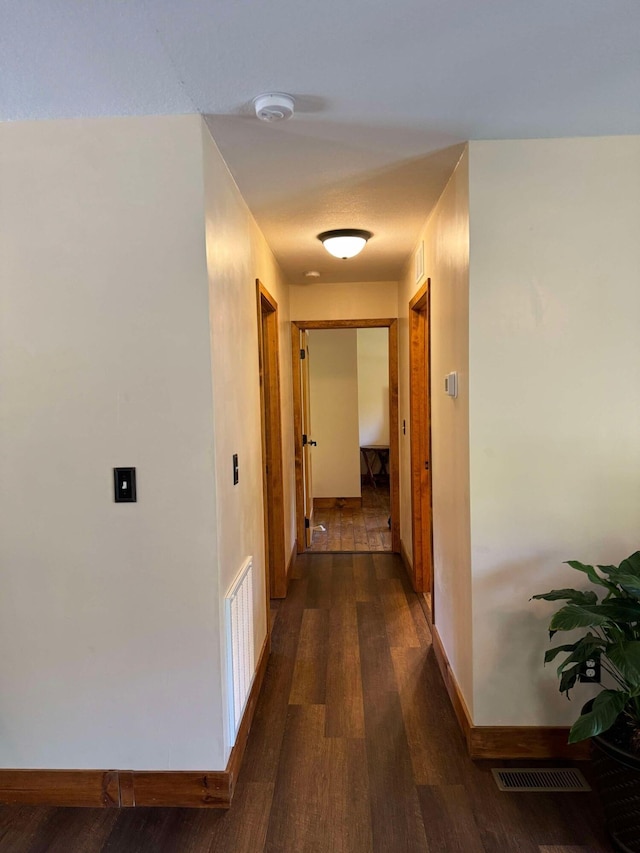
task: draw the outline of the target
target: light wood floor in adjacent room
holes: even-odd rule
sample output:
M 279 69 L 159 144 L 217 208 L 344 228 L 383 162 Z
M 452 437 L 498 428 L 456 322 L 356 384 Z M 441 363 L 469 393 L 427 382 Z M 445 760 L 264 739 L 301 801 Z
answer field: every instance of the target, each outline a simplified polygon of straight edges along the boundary
M 391 551 L 391 532 L 388 522 L 390 514 L 390 497 L 388 484 L 381 483 L 376 487 L 366 484 L 362 486 L 362 509 L 342 508 L 316 509 L 314 524 L 326 527 L 325 531 L 315 530 L 310 551 L 356 551 L 368 552 Z
M 428 627 L 417 597 L 411 592 L 398 556 L 383 554 L 306 554 L 297 560 L 288 598 L 278 604 L 271 656 L 231 810 L 139 809 L 107 810 L 10 807 L 0 808 L 0 850 L 4 853 L 426 853 L 608 853 L 599 806 L 593 794 L 500 793 L 494 784 L 488 763 L 470 762 L 433 655 Z

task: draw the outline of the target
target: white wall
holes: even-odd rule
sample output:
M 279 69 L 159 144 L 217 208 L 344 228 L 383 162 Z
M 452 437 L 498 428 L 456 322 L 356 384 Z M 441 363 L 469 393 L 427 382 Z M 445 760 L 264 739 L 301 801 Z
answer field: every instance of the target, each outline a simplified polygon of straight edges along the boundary
M 453 670 L 469 708 L 473 712 L 469 490 L 469 435 L 468 326 L 469 240 L 468 158 L 465 152 L 424 228 L 417 245 L 424 242 L 425 275 L 431 278 L 431 399 L 434 583 L 435 622 Z M 401 537 L 408 555 L 412 556 L 410 469 L 409 364 L 408 304 L 424 281 L 416 282 L 413 256 L 409 262 L 399 289 L 400 332 L 399 339 L 400 395 L 400 423 L 406 420 L 406 434 L 400 433 L 401 468 L 400 473 Z M 458 371 L 459 393 L 455 400 L 443 393 L 443 376 L 453 370 Z
M 571 722 L 590 690 L 582 687 L 571 704 L 559 695 L 553 666 L 543 669 L 542 658 L 548 642 L 545 628 L 553 606 L 529 601 L 530 595 L 555 587 L 581 585 L 581 576 L 561 564 L 571 557 L 589 562 L 616 563 L 638 548 L 640 509 L 640 337 L 637 330 L 640 313 L 640 137 L 480 142 L 470 143 L 471 274 L 470 281 L 470 323 L 471 523 L 473 578 L 474 719 L 477 725 L 557 725 Z
M 296 285 L 290 286 L 290 300 L 291 320 L 297 320 L 376 319 L 397 317 L 398 303 L 398 282 L 359 282 L 357 283 Z
M 0 683 L 0 767 L 35 768 L 213 769 L 224 766 L 219 676 L 221 652 L 216 563 L 216 514 L 207 284 L 204 249 L 202 166 L 199 117 L 177 117 L 0 123 L 0 385 L 0 564 L 2 573 Z M 112 467 L 137 466 L 138 503 L 130 505 L 113 503 Z
M 359 438 L 360 446 L 373 445 L 389 445 L 389 391 L 388 346 L 389 333 L 387 328 L 357 329 L 357 363 Z
M 311 434 L 318 447 L 312 447 L 313 497 L 360 497 L 361 492 L 358 414 L 357 329 L 340 329 L 336 330 L 310 330 L 309 335 L 309 371 Z
M 226 729 L 222 597 L 246 556 L 253 555 L 256 563 L 255 632 L 258 653 L 266 632 L 265 609 L 260 421 L 255 278 L 259 277 L 280 303 L 286 549 L 294 542 L 294 487 L 288 287 L 199 116 L 0 124 L 0 566 L 2 585 L 0 600 L 0 728 L 0 766 L 19 768 L 104 768 L 176 770 L 224 770 L 231 747 Z M 112 467 L 136 465 L 139 502 L 130 506 L 113 504 Z M 232 487 L 231 454 L 239 453 L 240 483 Z

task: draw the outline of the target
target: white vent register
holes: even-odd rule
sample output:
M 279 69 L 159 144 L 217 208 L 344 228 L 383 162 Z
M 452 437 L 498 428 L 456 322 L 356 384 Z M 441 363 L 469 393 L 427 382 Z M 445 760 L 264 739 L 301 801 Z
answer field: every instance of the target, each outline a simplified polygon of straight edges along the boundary
M 253 626 L 253 559 L 249 557 L 243 565 L 228 591 L 225 600 L 225 623 L 228 667 L 227 673 L 231 743 L 234 744 L 255 674 L 254 633 Z

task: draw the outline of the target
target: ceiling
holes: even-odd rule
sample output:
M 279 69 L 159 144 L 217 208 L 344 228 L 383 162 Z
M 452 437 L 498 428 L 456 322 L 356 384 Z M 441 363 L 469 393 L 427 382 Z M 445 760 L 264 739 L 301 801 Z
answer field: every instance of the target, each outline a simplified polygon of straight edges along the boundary
M 305 282 L 304 271 L 317 268 L 323 282 L 397 279 L 424 222 L 468 140 L 640 133 L 640 0 L 324 0 L 320 3 L 277 0 L 0 0 L 0 120 L 202 112 L 247 202 L 291 282 Z M 314 237 L 318 232 L 338 227 L 365 228 L 374 235 L 361 256 L 350 261 L 332 260 Z M 251 112 L 252 97 L 267 90 L 288 92 L 296 97 L 296 115 L 280 125 L 259 122 Z

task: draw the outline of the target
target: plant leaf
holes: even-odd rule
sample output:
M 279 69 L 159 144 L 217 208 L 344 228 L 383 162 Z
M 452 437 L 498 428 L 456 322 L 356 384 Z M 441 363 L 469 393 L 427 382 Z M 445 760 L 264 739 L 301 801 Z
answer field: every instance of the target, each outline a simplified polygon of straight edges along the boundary
M 622 573 L 632 575 L 639 579 L 640 579 L 640 551 L 637 551 L 629 557 L 622 561 L 619 568 Z
M 572 668 L 564 670 L 561 675 L 559 689 L 561 693 L 566 693 L 568 699 L 569 697 L 569 691 L 574 687 L 578 677 L 580 668 L 579 664 L 575 664 Z
M 599 565 L 596 567 L 606 574 L 608 574 L 612 571 L 618 571 L 618 567 L 614 565 Z
M 552 618 L 549 627 L 550 631 L 556 631 L 560 630 L 564 631 L 571 630 L 575 628 L 602 625 L 608 625 L 611 621 L 609 617 L 599 612 L 600 606 L 585 606 L 574 604 L 567 604 L 555 613 Z
M 612 583 L 620 587 L 627 592 L 636 597 L 640 597 L 640 576 L 630 573 L 619 571 L 609 573 L 609 577 Z
M 571 652 L 576 648 L 577 643 L 572 644 L 567 644 L 563 645 L 547 650 L 544 657 L 544 664 L 548 663 L 555 659 L 558 654 L 564 652 Z
M 585 573 L 591 582 L 597 585 L 602 586 L 614 592 L 617 592 L 615 585 L 607 581 L 600 577 L 593 566 L 581 563 L 582 562 L 570 560 L 571 561 L 566 561 L 566 564 L 577 570 Z
M 616 598 L 611 598 L 599 604 L 599 611 L 614 621 L 624 623 L 629 623 L 640 622 L 640 602 L 633 601 L 632 599 Z
M 607 652 L 607 656 L 620 672 L 625 680 L 634 687 L 640 684 L 640 640 L 623 642 L 610 647 Z
M 574 743 L 597 735 L 611 727 L 624 708 L 629 698 L 629 694 L 623 691 L 605 690 L 596 697 L 592 709 L 589 713 L 581 715 L 571 728 L 568 739 L 569 743 Z
M 582 591 L 568 588 L 553 590 L 547 593 L 532 596 L 532 600 L 545 600 L 550 601 L 563 600 L 567 600 L 573 603 L 580 604 L 597 604 L 598 600 L 597 595 L 592 591 Z

